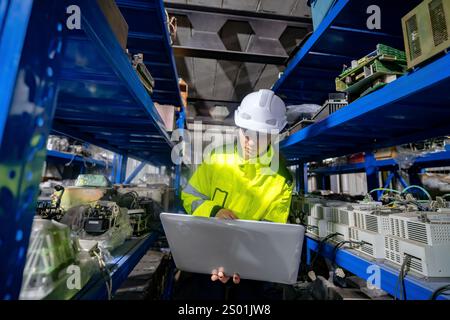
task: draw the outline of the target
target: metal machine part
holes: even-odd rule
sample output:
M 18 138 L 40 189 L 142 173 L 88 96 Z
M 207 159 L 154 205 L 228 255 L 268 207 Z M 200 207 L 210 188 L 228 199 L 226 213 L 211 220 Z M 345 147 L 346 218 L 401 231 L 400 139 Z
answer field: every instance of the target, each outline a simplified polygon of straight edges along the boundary
M 389 75 L 403 75 L 406 71 L 406 58 L 404 52 L 382 44 L 378 44 L 375 51 L 357 61 L 352 61 L 352 66 L 346 69 L 336 80 L 336 90 L 342 92 L 347 92 L 351 97 L 356 98 L 360 96 L 376 89 L 377 81 L 384 76 Z M 383 83 L 385 83 L 389 80 L 387 78 Z
M 339 94 L 329 94 L 329 98 L 324 104 L 320 110 L 313 116 L 312 120 L 317 121 L 319 121 L 327 117 L 333 113 L 344 107 L 348 105 L 348 102 L 345 94 L 341 94 L 337 93 Z
M 117 204 L 113 202 L 104 201 L 100 201 L 94 206 L 89 207 L 85 213 L 85 219 L 83 224 L 85 232 L 92 235 L 97 235 L 102 234 L 109 230 L 116 225 L 116 220 L 120 212 L 120 208 Z
M 132 210 L 128 210 L 128 214 L 129 216 L 130 222 L 133 228 L 133 235 L 138 236 L 140 236 L 150 231 L 150 215 L 146 213 L 147 212 L 143 209 L 136 209 Z
M 137 54 L 133 55 L 133 57 L 132 64 L 138 75 L 141 82 L 147 91 L 150 95 L 153 93 L 153 89 L 155 86 L 155 82 L 151 74 L 147 68 L 144 62 L 144 57 L 142 53 L 141 54 Z
M 65 190 L 64 186 L 58 185 L 54 187 L 55 191 L 60 194 L 52 196 L 53 199 L 38 200 L 36 210 L 36 214 L 41 217 L 45 219 L 51 219 L 59 221 L 64 215 L 64 211 L 61 207 L 61 200 Z

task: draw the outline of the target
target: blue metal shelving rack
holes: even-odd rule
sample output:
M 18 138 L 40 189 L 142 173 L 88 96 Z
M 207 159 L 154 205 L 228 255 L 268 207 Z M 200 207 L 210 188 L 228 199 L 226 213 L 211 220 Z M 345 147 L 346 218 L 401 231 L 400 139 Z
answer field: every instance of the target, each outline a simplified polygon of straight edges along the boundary
M 352 103 L 326 118 L 300 131 L 286 139 L 282 144 L 285 154 L 289 159 L 307 162 L 332 157 L 367 151 L 448 134 L 450 130 L 450 125 L 448 121 L 450 97 L 444 93 L 450 88 L 450 55 L 447 54 L 427 65 L 410 72 L 396 81 L 379 90 Z M 328 93 L 335 91 L 335 78 L 341 71 L 342 66 L 373 51 L 378 43 L 384 43 L 399 48 L 403 47 L 400 19 L 409 10 L 413 8 L 417 1 L 410 1 L 406 4 L 389 1 L 369 1 L 339 0 L 334 6 L 316 31 L 290 63 L 283 75 L 272 88 L 290 104 L 313 103 L 322 104 L 326 99 Z M 365 25 L 367 17 L 366 10 L 369 5 L 379 5 L 382 13 L 382 32 L 369 31 Z
M 180 108 L 179 115 L 184 113 L 178 86 L 178 76 L 176 72 L 164 8 L 162 0 L 144 1 L 119 1 L 130 26 L 130 48 L 133 53 L 144 53 L 148 68 L 155 77 L 156 87 L 153 96 L 149 96 L 132 67 L 125 52 L 119 44 L 96 2 L 85 0 L 62 1 L 46 0 L 5 0 L 0 2 L 0 206 L 0 299 L 18 299 L 42 168 L 47 153 L 46 144 L 49 133 L 62 134 L 108 149 L 118 154 L 114 166 L 115 182 L 124 182 L 127 158 L 131 157 L 145 162 L 172 166 L 170 155 L 173 144 L 153 103 L 172 104 Z M 126 267 L 114 285 L 115 289 L 150 245 L 155 237 L 150 238 L 133 249 L 134 254 L 120 263 Z M 71 4 L 80 7 L 82 30 L 68 30 L 66 23 L 69 16 L 66 10 Z M 135 25 L 136 21 L 143 21 L 144 25 Z M 185 124 L 178 121 L 179 126 Z
M 393 160 L 376 161 L 373 150 L 449 134 L 450 97 L 447 93 L 450 89 L 450 54 L 443 54 L 425 66 L 419 67 L 381 89 L 357 100 L 320 121 L 290 136 L 281 143 L 281 147 L 289 162 L 297 165 L 297 189 L 307 191 L 308 162 L 316 161 L 361 152 L 365 152 L 365 162 L 338 167 L 320 168 L 312 171 L 322 176 L 344 173 L 366 172 L 369 190 L 379 187 L 378 173 L 381 169 L 391 171 L 388 182 L 399 168 Z M 342 66 L 360 58 L 373 51 L 379 43 L 402 49 L 404 46 L 400 19 L 422 1 L 416 0 L 396 2 L 384 0 L 338 0 L 316 30 L 288 65 L 284 73 L 274 85 L 273 90 L 289 104 L 315 103 L 321 105 L 327 100 L 328 93 L 335 92 L 335 79 L 342 71 Z M 410 170 L 410 182 L 417 183 L 417 173 L 423 168 L 449 165 L 450 155 L 448 151 L 434 154 L 416 160 L 415 164 Z M 429 299 L 434 284 L 425 284 L 412 277 L 407 277 L 406 286 L 410 299 Z M 366 279 L 365 271 L 368 263 L 365 259 L 341 251 L 337 255 L 348 255 L 348 259 L 336 259 L 342 266 Z M 368 30 L 367 20 L 371 14 L 367 14 L 368 7 L 375 5 L 380 8 L 382 26 L 381 30 Z M 396 277 L 391 271 L 382 270 L 382 288 L 393 295 Z M 307 242 L 308 251 L 318 247 L 310 238 Z

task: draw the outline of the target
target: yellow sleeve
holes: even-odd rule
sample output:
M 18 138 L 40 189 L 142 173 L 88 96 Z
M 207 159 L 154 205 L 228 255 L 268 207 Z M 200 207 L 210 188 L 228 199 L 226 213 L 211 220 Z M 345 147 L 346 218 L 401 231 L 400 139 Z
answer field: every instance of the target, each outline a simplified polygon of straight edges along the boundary
M 293 184 L 284 183 L 282 190 L 280 194 L 274 202 L 270 206 L 268 211 L 263 220 L 279 223 L 287 223 L 290 211 L 292 193 L 293 191 Z
M 211 165 L 203 163 L 197 169 L 182 192 L 181 197 L 183 205 L 187 213 L 195 216 L 212 217 L 222 208 L 216 204 L 211 199 Z

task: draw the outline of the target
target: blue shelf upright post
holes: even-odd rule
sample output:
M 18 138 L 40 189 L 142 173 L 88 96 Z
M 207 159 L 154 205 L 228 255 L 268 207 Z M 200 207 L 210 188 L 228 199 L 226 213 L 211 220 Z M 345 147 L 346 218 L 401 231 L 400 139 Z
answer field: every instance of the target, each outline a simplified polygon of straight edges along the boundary
M 416 166 L 412 166 L 408 171 L 409 179 L 409 184 L 412 185 L 417 185 L 422 186 L 422 182 L 419 175 L 421 173 L 421 169 L 420 168 Z
M 126 176 L 127 161 L 128 159 L 126 155 L 118 155 L 115 159 L 114 181 L 115 184 L 121 184 L 125 182 Z
M 175 179 L 174 183 L 175 195 L 175 210 L 177 211 L 181 210 L 181 177 L 182 161 L 181 163 L 176 165 L 175 168 Z M 185 111 L 183 107 L 180 112 L 178 114 L 178 118 L 176 122 L 176 125 L 179 132 L 180 138 L 180 142 L 182 141 L 184 136 L 185 120 Z
M 307 194 L 309 192 L 308 187 L 308 175 L 309 167 L 308 163 L 304 163 L 303 166 L 303 174 L 304 190 L 304 194 Z
M 379 188 L 379 170 L 376 163 L 376 159 L 373 153 L 371 152 L 366 152 L 365 155 L 365 166 L 367 179 L 367 183 L 368 191 L 378 188 Z M 377 194 L 371 195 L 375 198 L 378 199 L 378 198 Z
M 295 176 L 296 184 L 296 191 L 299 193 L 307 194 L 308 192 L 308 164 L 306 163 L 299 163 L 296 167 L 295 173 L 296 177 Z
M 2 2 L 0 12 L 2 23 L 0 29 L 0 185 L 0 300 L 15 300 L 19 298 L 31 230 L 42 171 L 46 155 L 46 144 L 55 110 L 57 91 L 57 75 L 59 71 L 63 44 L 62 33 L 64 26 L 65 11 L 60 1 L 7 0 Z

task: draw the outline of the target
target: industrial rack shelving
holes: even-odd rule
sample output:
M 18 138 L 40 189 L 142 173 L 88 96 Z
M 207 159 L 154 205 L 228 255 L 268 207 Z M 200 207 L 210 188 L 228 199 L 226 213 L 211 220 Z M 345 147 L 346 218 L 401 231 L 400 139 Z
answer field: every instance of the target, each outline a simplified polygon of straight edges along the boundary
M 450 54 L 444 53 L 426 65 L 418 67 L 385 87 L 353 102 L 322 120 L 286 138 L 281 144 L 281 148 L 288 160 L 297 166 L 297 189 L 307 190 L 308 163 L 329 158 L 364 152 L 366 162 L 347 166 L 318 169 L 316 173 L 324 175 L 354 172 L 366 172 L 368 189 L 379 188 L 379 168 L 396 168 L 396 163 L 390 160 L 377 161 L 373 153 L 377 149 L 399 145 L 449 134 L 450 98 L 448 94 L 450 87 Z M 404 48 L 401 24 L 401 18 L 421 2 L 420 0 L 403 1 L 371 0 L 337 0 L 316 30 L 290 62 L 281 77 L 273 86 L 273 90 L 289 104 L 313 103 L 321 105 L 327 98 L 329 93 L 335 92 L 335 79 L 342 71 L 342 66 L 361 58 L 374 50 L 380 43 L 400 49 Z M 415 279 L 406 277 L 408 296 L 412 298 L 425 299 L 431 295 L 429 287 L 415 284 Z M 448 164 L 448 151 L 417 160 L 415 168 L 424 168 L 440 163 Z M 365 278 L 361 272 L 367 265 L 367 261 L 359 257 L 351 255 L 351 259 L 345 261 L 341 259 L 343 266 Z M 385 274 L 381 288 L 392 294 L 397 295 L 392 289 L 395 285 L 396 277 Z M 368 19 L 376 12 L 381 16 L 381 29 L 369 29 Z M 317 245 L 311 240 L 307 240 L 308 251 Z M 409 182 L 417 183 L 417 172 L 410 172 L 416 177 Z
M 180 95 L 176 70 L 167 25 L 167 19 L 162 0 L 144 1 L 135 0 L 117 1 L 130 27 L 129 47 L 131 53 L 144 53 L 146 65 L 154 77 L 156 85 L 152 97 L 145 90 L 97 3 L 86 0 L 58 1 L 44 0 L 8 0 L 0 2 L 0 194 L 0 254 L 2 258 L 0 265 L 0 299 L 17 299 L 20 293 L 22 278 L 43 164 L 47 156 L 46 143 L 49 133 L 62 134 L 113 151 L 116 155 L 113 165 L 114 183 L 124 183 L 127 158 L 132 157 L 145 163 L 173 166 L 170 158 L 172 142 L 153 103 L 170 104 L 179 107 L 177 125 L 180 129 L 184 128 L 184 109 Z M 117 269 L 113 276 L 113 286 L 116 290 L 155 239 L 156 233 L 141 241 L 131 240 L 124 244 L 130 254 L 115 257 Z M 77 5 L 81 19 L 81 31 L 69 27 L 67 20 L 75 12 L 68 9 Z M 77 298 L 94 297 L 103 297 L 98 286 L 93 286 L 91 291 L 84 292 Z M 48 156 L 55 156 L 51 151 Z

